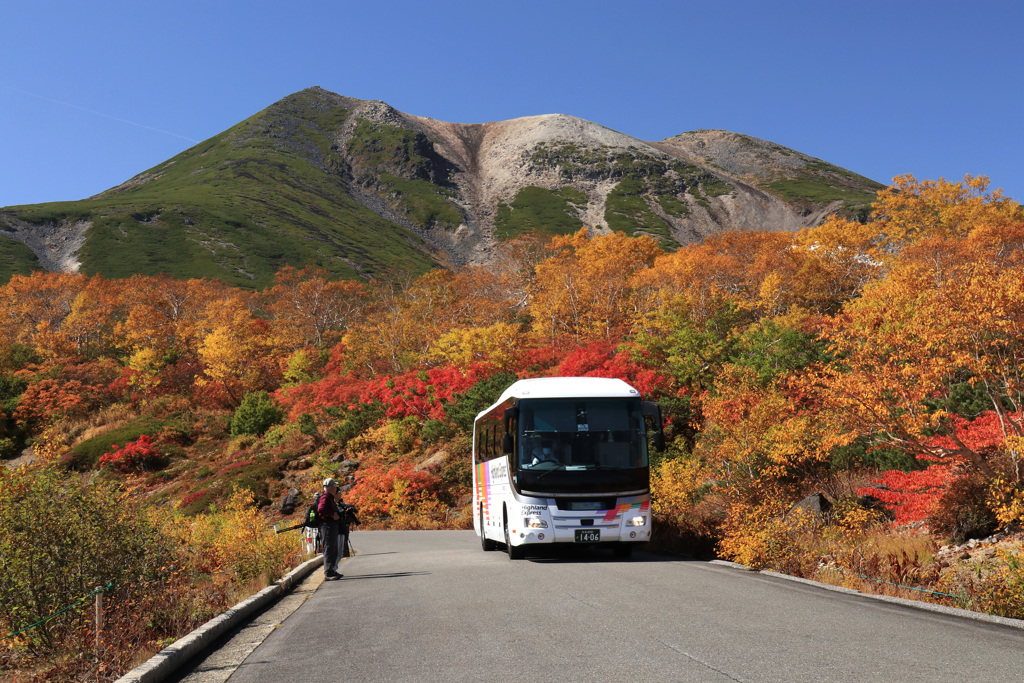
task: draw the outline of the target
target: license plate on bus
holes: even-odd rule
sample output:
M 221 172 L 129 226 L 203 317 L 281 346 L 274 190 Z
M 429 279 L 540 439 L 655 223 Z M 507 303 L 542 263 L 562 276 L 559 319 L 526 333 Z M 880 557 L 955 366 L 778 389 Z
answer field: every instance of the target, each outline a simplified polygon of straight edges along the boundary
M 600 541 L 600 529 L 577 529 L 575 532 L 575 542 L 582 543 L 592 543 Z

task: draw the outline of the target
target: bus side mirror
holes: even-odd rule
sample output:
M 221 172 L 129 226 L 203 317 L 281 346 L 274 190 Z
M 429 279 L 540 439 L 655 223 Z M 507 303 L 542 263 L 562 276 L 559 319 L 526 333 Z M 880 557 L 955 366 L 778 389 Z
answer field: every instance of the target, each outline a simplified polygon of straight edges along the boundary
M 504 415 L 504 430 L 506 434 L 511 434 L 511 425 L 512 421 L 518 419 L 519 413 L 518 407 L 505 408 Z
M 514 449 L 514 444 L 512 434 L 512 422 L 518 419 L 519 413 L 518 407 L 514 406 L 504 410 L 504 435 L 502 441 L 502 445 L 503 453 L 507 455 L 512 454 Z
M 653 444 L 655 449 L 660 452 L 665 449 L 665 439 L 662 424 L 662 417 L 660 407 L 656 402 L 650 401 L 642 401 L 642 411 L 644 416 L 652 418 L 656 428 L 652 436 Z

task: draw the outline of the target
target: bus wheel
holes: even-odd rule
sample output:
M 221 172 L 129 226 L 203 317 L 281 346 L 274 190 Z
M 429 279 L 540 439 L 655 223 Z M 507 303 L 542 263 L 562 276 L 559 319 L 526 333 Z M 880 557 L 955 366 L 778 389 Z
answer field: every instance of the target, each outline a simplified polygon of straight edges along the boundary
M 484 523 L 483 508 L 481 504 L 480 511 L 480 525 L 481 545 L 484 552 L 495 550 L 497 546 L 496 542 L 487 538 Z
M 514 546 L 512 545 L 508 528 L 507 520 L 505 520 L 504 527 L 504 535 L 507 552 L 510 560 L 515 560 L 522 559 L 525 555 L 525 549 L 521 546 Z

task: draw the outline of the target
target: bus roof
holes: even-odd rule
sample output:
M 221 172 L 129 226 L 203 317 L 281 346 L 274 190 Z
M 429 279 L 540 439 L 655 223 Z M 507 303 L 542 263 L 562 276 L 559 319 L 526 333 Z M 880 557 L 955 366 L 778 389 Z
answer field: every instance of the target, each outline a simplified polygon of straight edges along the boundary
M 640 392 L 620 379 L 592 377 L 551 377 L 518 380 L 506 389 L 495 404 L 480 412 L 480 416 L 491 410 L 495 405 L 499 405 L 511 398 L 519 399 L 526 398 L 590 398 L 613 397 L 640 397 Z

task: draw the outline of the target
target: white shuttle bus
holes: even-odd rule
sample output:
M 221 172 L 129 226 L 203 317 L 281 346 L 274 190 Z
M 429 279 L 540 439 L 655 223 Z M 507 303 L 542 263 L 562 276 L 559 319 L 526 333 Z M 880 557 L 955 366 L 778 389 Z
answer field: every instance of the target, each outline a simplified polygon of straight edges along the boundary
M 521 379 L 510 386 L 495 404 L 476 415 L 473 438 L 474 482 L 474 525 L 484 550 L 493 550 L 503 543 L 511 559 L 523 558 L 528 551 L 556 543 L 608 546 L 620 557 L 628 557 L 637 543 L 649 541 L 652 532 L 646 416 L 651 417 L 653 443 L 658 450 L 664 447 L 660 409 L 655 402 L 643 401 L 639 392 L 623 380 L 583 377 Z

